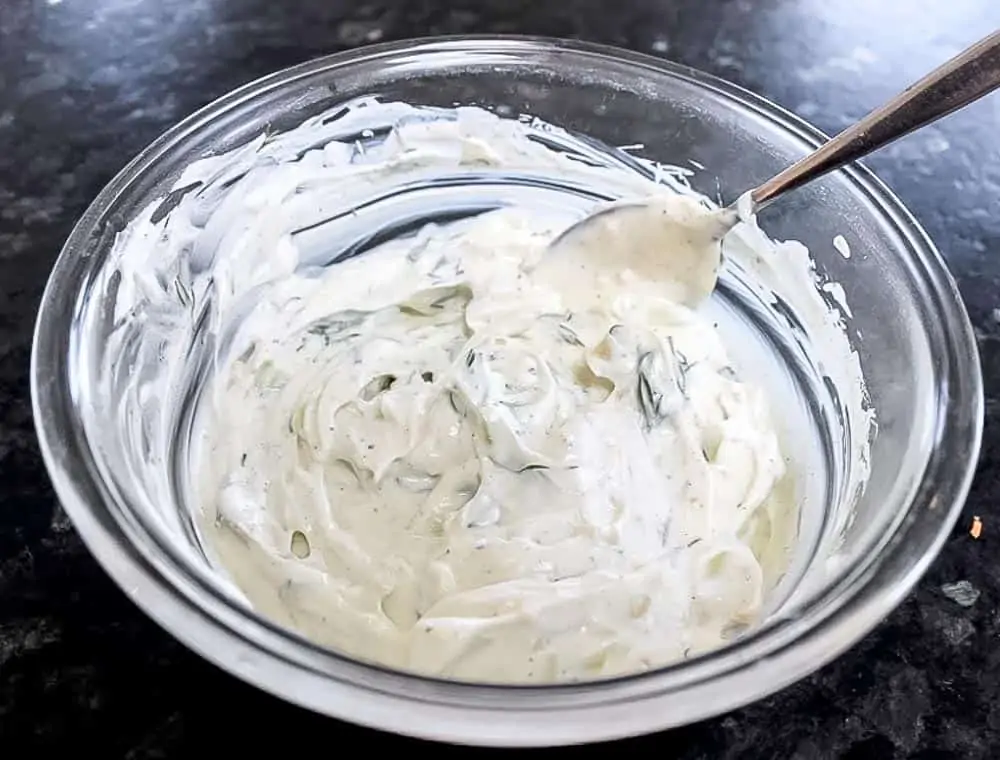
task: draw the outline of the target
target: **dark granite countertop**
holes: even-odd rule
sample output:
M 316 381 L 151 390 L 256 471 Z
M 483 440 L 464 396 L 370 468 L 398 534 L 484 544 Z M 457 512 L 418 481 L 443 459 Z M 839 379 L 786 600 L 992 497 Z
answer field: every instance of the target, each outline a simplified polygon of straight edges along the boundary
M 292 753 L 346 750 L 345 739 L 362 740 L 364 750 L 417 748 L 421 743 L 355 728 L 296 709 L 237 681 L 183 648 L 135 608 L 88 555 L 57 503 L 41 460 L 31 418 L 27 373 L 33 320 L 48 272 L 71 226 L 105 182 L 158 133 L 205 103 L 256 77 L 317 56 L 374 41 L 444 33 L 515 32 L 575 37 L 633 48 L 709 70 L 770 98 L 833 133 L 966 44 L 1000 26 L 997 0 L 642 0 L 535 2 L 524 0 L 443 0 L 356 2 L 333 0 L 4 0 L 0 6 L 0 758 L 89 750 L 103 758 L 198 757 L 212 740 L 239 753 L 274 739 Z M 987 393 L 986 435 L 978 476 L 963 517 L 939 559 L 914 594 L 871 635 L 819 673 L 761 703 L 701 724 L 618 745 L 678 758 L 877 758 L 881 760 L 1000 757 L 1000 507 L 1000 433 L 996 427 L 1000 392 L 1000 97 L 994 97 L 871 158 L 870 164 L 906 202 L 941 248 L 960 286 L 979 336 Z M 983 517 L 984 535 L 973 541 L 968 531 L 973 514 Z

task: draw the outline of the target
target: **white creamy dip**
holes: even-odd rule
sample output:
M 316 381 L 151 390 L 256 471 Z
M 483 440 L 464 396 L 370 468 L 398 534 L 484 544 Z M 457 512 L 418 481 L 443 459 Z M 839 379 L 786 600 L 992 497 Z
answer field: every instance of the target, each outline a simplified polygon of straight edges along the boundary
M 546 142 L 566 135 L 550 127 L 496 117 L 480 109 L 423 109 L 368 100 L 349 105 L 335 120 L 313 119 L 295 130 L 192 165 L 179 181 L 174 208 L 150 208 L 120 236 L 118 306 L 140 303 L 161 316 L 179 303 L 170 326 L 190 336 L 207 323 L 215 340 L 192 448 L 203 537 L 209 550 L 256 608 L 320 644 L 389 666 L 463 680 L 525 682 L 579 680 L 645 670 L 713 648 L 762 617 L 766 598 L 788 566 L 800 511 L 822 464 L 797 451 L 796 425 L 775 416 L 768 388 L 744 379 L 742 365 L 731 360 L 712 314 L 681 297 L 641 267 L 584 272 L 571 257 L 545 260 L 546 247 L 566 226 L 604 201 L 685 190 L 663 167 L 568 155 Z M 823 375 L 851 388 L 839 398 L 855 427 L 844 451 L 864 461 L 870 422 L 860 372 L 833 305 L 813 286 L 800 313 L 815 312 L 820 360 L 837 360 Z M 775 247 L 752 226 L 726 250 L 739 271 L 752 271 L 764 291 L 786 256 L 798 283 L 811 276 L 806 252 Z M 454 217 L 423 225 L 429 208 L 444 204 Z M 423 193 L 420 214 L 398 201 L 413 189 Z M 672 254 L 651 244 L 650 260 Z M 369 237 L 387 228 L 386 243 Z

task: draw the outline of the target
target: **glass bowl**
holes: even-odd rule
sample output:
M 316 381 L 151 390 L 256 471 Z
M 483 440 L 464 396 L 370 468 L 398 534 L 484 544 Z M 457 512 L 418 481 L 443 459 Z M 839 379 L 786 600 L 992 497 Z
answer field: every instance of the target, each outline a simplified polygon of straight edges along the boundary
M 871 475 L 863 495 L 833 491 L 795 588 L 762 625 L 720 650 L 644 674 L 579 684 L 526 687 L 459 683 L 398 672 L 345 658 L 278 627 L 235 599 L 225 578 L 204 558 L 178 497 L 170 451 L 144 450 L 142 441 L 119 435 L 106 422 L 110 414 L 142 414 L 125 399 L 99 400 L 94 389 L 96 369 L 113 320 L 102 285 L 116 234 L 148 204 L 167 195 L 189 162 L 242 145 L 262 133 L 286 130 L 342 101 L 369 94 L 426 105 L 476 104 L 506 115 L 528 114 L 614 145 L 642 144 L 644 157 L 704 167 L 689 179 L 696 191 L 730 200 L 810 151 L 825 138 L 820 132 L 759 97 L 703 73 L 649 57 L 575 42 L 520 38 L 462 38 L 387 44 L 322 59 L 269 76 L 217 100 L 166 133 L 126 167 L 99 195 L 70 236 L 53 270 L 38 317 L 31 368 L 34 413 L 44 457 L 61 501 L 89 549 L 130 598 L 179 640 L 233 674 L 289 701 L 331 716 L 398 733 L 470 744 L 519 746 L 581 743 L 644 733 L 706 718 L 775 692 L 831 660 L 876 625 L 904 598 L 937 554 L 957 517 L 973 476 L 981 436 L 983 397 L 974 335 L 954 283 L 929 239 L 895 197 L 867 170 L 855 165 L 802 189 L 763 213 L 760 225 L 775 239 L 798 239 L 811 249 L 819 274 L 841 283 L 853 312 L 847 331 L 862 365 L 879 427 L 870 451 Z M 137 457 L 160 468 L 159 483 L 152 485 L 129 463 Z M 840 233 L 849 237 L 854 254 L 847 258 L 832 243 Z

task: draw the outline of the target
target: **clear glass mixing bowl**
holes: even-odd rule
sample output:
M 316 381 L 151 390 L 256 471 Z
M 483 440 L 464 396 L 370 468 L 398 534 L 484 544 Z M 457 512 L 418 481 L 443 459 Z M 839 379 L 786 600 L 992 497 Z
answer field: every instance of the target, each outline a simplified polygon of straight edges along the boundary
M 418 677 L 350 660 L 268 622 L 233 597 L 224 580 L 198 549 L 180 498 L 156 497 L 126 461 L 139 457 L 162 465 L 164 483 L 172 479 L 170 458 L 156 459 L 104 422 L 113 414 L 143 411 L 111 408 L 95 394 L 95 367 L 112 322 L 99 283 L 117 232 L 147 204 L 165 195 L 191 160 L 238 146 L 265 131 L 285 130 L 341 101 L 367 94 L 428 105 L 478 104 L 506 114 L 526 113 L 615 145 L 643 144 L 645 157 L 706 167 L 690 179 L 696 191 L 730 200 L 806 153 L 825 138 L 804 122 L 746 91 L 693 70 L 644 56 L 579 43 L 517 38 L 465 38 L 384 45 L 308 63 L 248 85 L 195 114 L 157 140 L 105 188 L 75 228 L 53 270 L 39 315 L 31 366 L 35 418 L 46 462 L 61 501 L 95 557 L 136 603 L 185 644 L 235 675 L 302 706 L 357 723 L 422 737 L 486 745 L 547 745 L 608 739 L 661 729 L 717 714 L 776 691 L 826 663 L 870 630 L 906 595 L 936 555 L 956 519 L 972 478 L 981 435 L 983 392 L 974 337 L 957 290 L 934 246 L 899 202 L 864 168 L 852 167 L 805 188 L 767 210 L 760 222 L 773 239 L 798 239 L 810 247 L 820 273 L 842 284 L 853 313 L 848 332 L 861 361 L 878 422 L 868 485 L 862 497 L 833 490 L 792 597 L 762 626 L 724 649 L 653 672 L 594 683 L 538 687 L 472 685 Z M 842 232 L 850 237 L 854 254 L 847 260 L 831 243 Z

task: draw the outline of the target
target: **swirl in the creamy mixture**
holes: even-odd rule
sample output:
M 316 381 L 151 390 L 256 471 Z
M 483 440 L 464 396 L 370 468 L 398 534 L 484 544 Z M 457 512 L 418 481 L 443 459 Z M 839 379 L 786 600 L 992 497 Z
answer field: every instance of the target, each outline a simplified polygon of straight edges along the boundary
M 530 209 L 502 209 L 388 244 L 332 268 L 319 280 L 296 277 L 283 286 L 285 304 L 218 381 L 203 492 L 223 559 L 254 602 L 322 643 L 386 664 L 461 679 L 540 682 L 589 678 L 645 669 L 719 645 L 730 630 L 758 617 L 765 584 L 758 555 L 768 550 L 770 515 L 788 520 L 795 506 L 780 499 L 784 464 L 762 392 L 737 379 L 715 330 L 696 313 L 640 286 L 629 272 L 602 274 L 595 289 L 572 260 L 537 277 L 535 267 L 561 225 Z
M 647 669 L 710 649 L 762 615 L 762 602 L 786 568 L 800 510 L 823 501 L 822 462 L 815 464 L 807 412 L 797 412 L 796 387 L 780 397 L 782 418 L 771 419 L 761 387 L 770 393 L 766 344 L 733 342 L 725 311 L 681 306 L 639 272 L 577 270 L 569 258 L 537 265 L 550 239 L 602 202 L 680 190 L 678 173 L 537 122 L 502 119 L 476 108 L 434 109 L 363 99 L 187 167 L 168 196 L 144 209 L 119 235 L 101 287 L 113 303 L 115 325 L 100 364 L 109 417 L 130 451 L 122 461 L 146 477 L 145 499 L 166 531 L 185 531 L 183 515 L 159 508 L 176 498 L 165 461 L 193 461 L 195 487 L 180 491 L 200 504 L 202 545 L 257 610 L 333 649 L 398 668 L 477 681 L 542 682 L 593 678 Z M 811 379 L 838 389 L 829 406 L 844 419 L 843 457 L 850 459 L 848 493 L 864 484 L 871 419 L 857 358 L 800 245 L 773 243 L 750 223 L 726 238 L 723 279 L 775 313 L 774 330 L 793 328 L 788 344 Z M 725 334 L 740 373 L 733 370 L 719 334 Z M 649 256 L 670 256 L 653 244 Z

